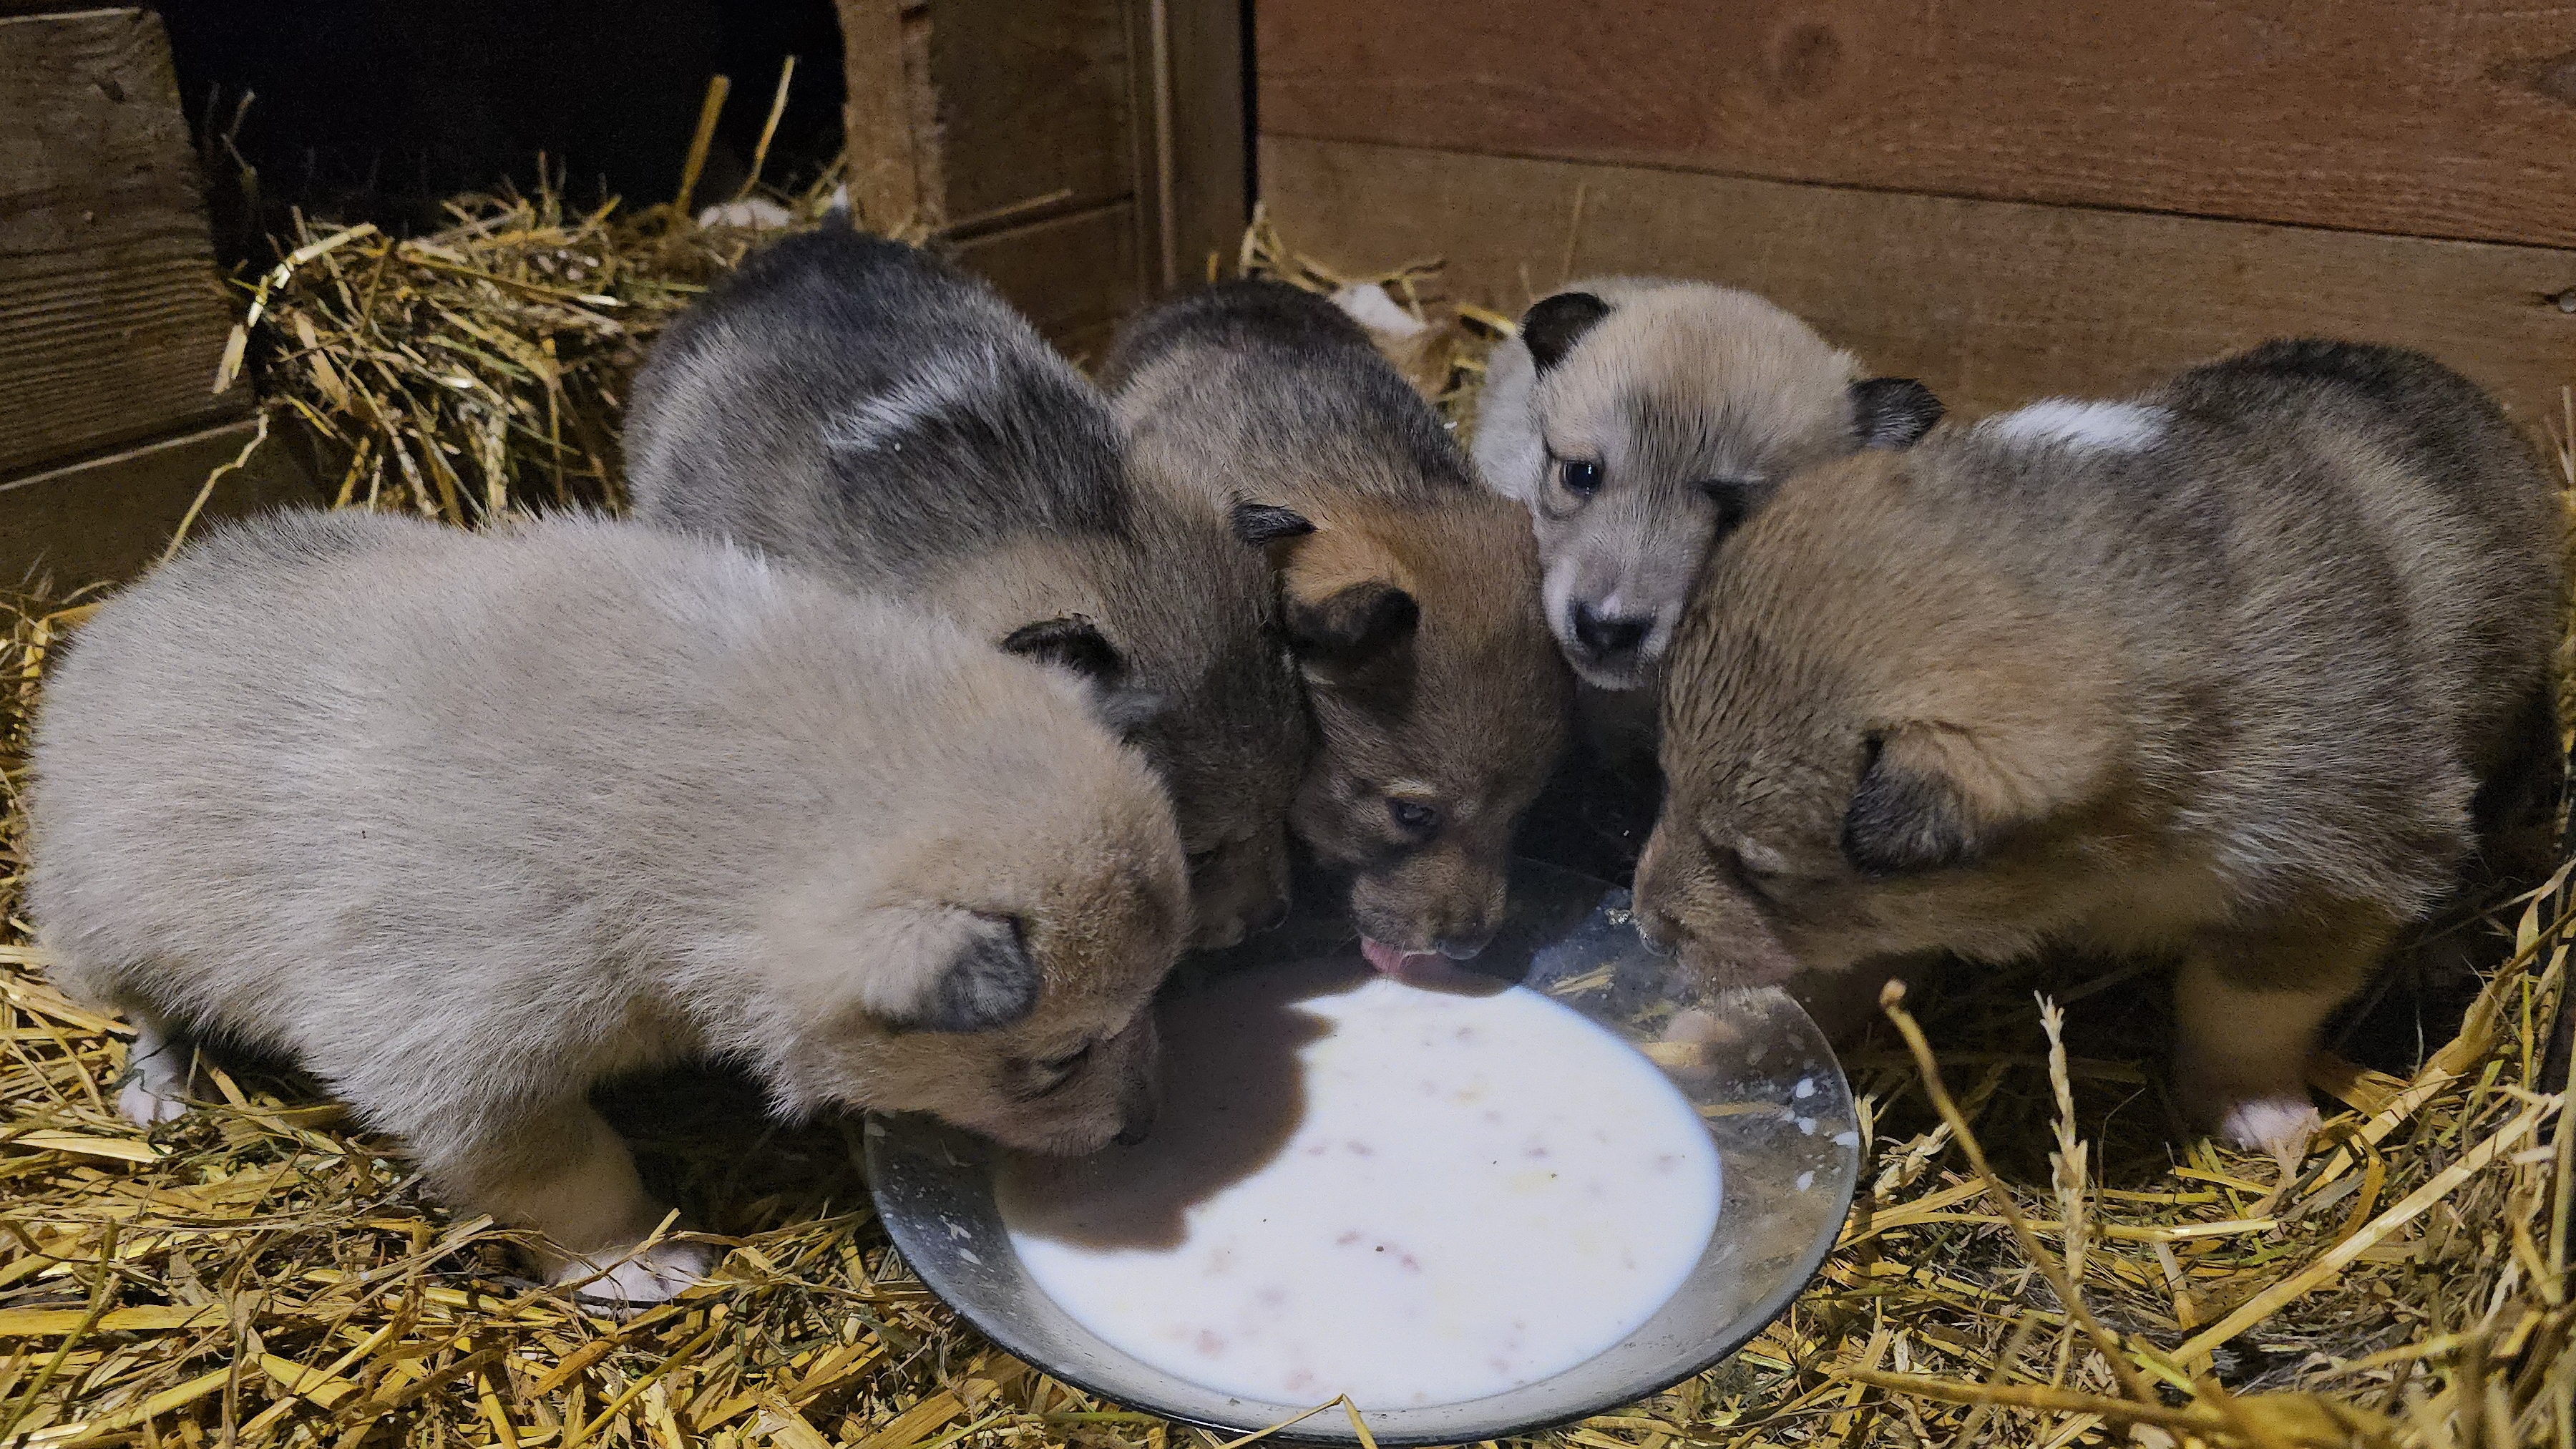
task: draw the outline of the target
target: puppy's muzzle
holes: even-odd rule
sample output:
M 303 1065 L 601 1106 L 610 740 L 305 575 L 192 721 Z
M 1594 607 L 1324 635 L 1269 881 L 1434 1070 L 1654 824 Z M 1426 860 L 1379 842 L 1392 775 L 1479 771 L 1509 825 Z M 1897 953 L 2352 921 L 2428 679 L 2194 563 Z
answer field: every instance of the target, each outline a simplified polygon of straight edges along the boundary
M 1652 632 L 1655 621 L 1651 616 L 1601 614 L 1588 602 L 1577 600 L 1569 606 L 1569 620 L 1576 643 L 1588 659 L 1595 663 L 1610 664 L 1627 660 L 1640 650 Z

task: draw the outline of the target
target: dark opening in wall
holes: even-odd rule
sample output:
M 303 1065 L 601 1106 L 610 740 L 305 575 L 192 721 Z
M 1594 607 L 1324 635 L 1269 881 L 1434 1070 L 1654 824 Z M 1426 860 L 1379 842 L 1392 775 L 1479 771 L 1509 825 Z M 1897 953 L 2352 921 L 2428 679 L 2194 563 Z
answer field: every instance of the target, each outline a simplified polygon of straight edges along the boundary
M 727 198 L 742 181 L 785 56 L 799 57 L 789 104 L 763 173 L 773 183 L 807 180 L 840 151 L 841 45 L 831 0 L 162 0 L 183 96 L 206 163 L 220 251 L 227 262 L 270 260 L 265 235 L 284 229 L 289 211 L 410 231 L 442 225 L 439 200 L 465 190 L 537 183 L 539 155 L 577 205 L 615 194 L 638 206 L 672 197 L 709 77 L 729 74 L 733 91 L 696 195 L 702 200 Z

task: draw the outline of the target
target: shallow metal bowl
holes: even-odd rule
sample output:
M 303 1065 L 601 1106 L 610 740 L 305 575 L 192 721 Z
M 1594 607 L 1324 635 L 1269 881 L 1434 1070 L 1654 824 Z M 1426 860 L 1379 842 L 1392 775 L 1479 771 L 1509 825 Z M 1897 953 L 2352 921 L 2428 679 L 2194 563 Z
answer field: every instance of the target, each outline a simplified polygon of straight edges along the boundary
M 1674 1010 L 1699 1006 L 1726 1024 L 1729 1040 L 1675 1085 L 1699 1107 L 1721 1161 L 1722 1202 L 1712 1235 L 1685 1286 L 1636 1332 L 1585 1362 L 1529 1385 L 1468 1402 L 1364 1412 L 1369 1430 L 1383 1446 L 1449 1444 L 1503 1438 L 1582 1418 L 1649 1396 L 1716 1363 L 1761 1330 L 1807 1285 L 1836 1238 L 1854 1194 L 1859 1163 L 1858 1126 L 1847 1083 L 1820 1030 L 1788 995 L 1772 989 L 1711 998 L 1685 980 L 1674 961 L 1649 952 L 1629 921 L 1627 892 L 1567 871 L 1521 861 L 1513 883 L 1514 920 L 1474 966 L 1545 992 L 1642 1047 L 1656 1042 Z M 868 1124 L 866 1162 L 878 1212 L 907 1263 L 936 1294 L 1004 1349 L 1060 1379 L 1109 1400 L 1232 1435 L 1269 1427 L 1315 1406 L 1269 1402 L 1208 1390 L 1127 1356 L 1077 1323 L 1026 1276 L 994 1204 L 994 1151 L 979 1139 L 919 1118 L 883 1118 Z M 1247 969 L 1351 949 L 1347 926 L 1305 917 L 1240 949 L 1189 963 L 1183 977 Z M 1305 1418 L 1284 1436 L 1303 1442 L 1357 1443 L 1348 1416 L 1338 1410 Z

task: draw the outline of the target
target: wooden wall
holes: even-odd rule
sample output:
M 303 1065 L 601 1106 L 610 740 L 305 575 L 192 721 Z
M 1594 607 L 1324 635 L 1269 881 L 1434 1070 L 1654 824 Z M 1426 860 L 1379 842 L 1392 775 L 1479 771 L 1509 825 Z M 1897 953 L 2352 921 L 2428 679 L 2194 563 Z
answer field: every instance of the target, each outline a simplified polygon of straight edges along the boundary
M 913 217 L 930 226 L 1076 357 L 1097 359 L 1121 317 L 1183 279 L 1202 275 L 1210 251 L 1232 255 L 1248 211 L 1239 8 L 1230 0 L 842 0 L 854 194 L 863 216 L 882 225 Z
M 97 9 L 0 16 L 0 589 L 46 575 L 62 588 L 129 572 L 155 557 L 214 465 L 237 455 L 253 437 L 247 388 L 211 389 L 233 317 L 219 291 L 198 177 L 165 38 L 158 20 L 140 9 Z M 273 448 L 217 490 L 216 514 L 263 506 L 294 495 L 302 479 Z
M 2018 0 L 1939 6 L 1884 0 L 1636 0 L 1611 12 L 1545 0 L 1256 0 L 1260 191 L 1293 243 L 1355 271 L 1441 254 L 1461 295 L 1512 311 L 1574 274 L 1627 270 L 1694 275 L 1764 290 L 1880 365 L 1919 373 L 1967 409 L 1999 407 L 2038 393 L 2120 388 L 2174 365 L 2280 332 L 2321 331 L 2422 345 L 2494 385 L 2526 419 L 2557 414 L 2560 387 L 2576 375 L 2576 3 L 2383 0 L 2139 0 L 2113 8 Z

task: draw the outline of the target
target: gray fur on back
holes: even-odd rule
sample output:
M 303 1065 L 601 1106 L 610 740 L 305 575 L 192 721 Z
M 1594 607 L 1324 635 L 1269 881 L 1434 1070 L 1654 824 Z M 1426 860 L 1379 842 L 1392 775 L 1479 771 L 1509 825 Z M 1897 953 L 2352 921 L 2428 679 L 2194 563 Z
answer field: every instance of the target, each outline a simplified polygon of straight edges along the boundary
M 757 252 L 661 338 L 637 383 L 625 442 L 635 509 L 647 521 L 738 539 L 864 590 L 902 590 L 996 643 L 1027 625 L 1071 617 L 1091 621 L 1123 657 L 1103 714 L 1152 760 L 1173 795 L 1185 846 L 1202 861 L 1205 943 L 1227 944 L 1283 890 L 1286 802 L 1311 745 L 1295 676 L 1278 638 L 1276 590 L 1266 561 L 1210 502 L 1138 486 L 1107 402 L 986 285 L 913 248 L 831 226 Z

